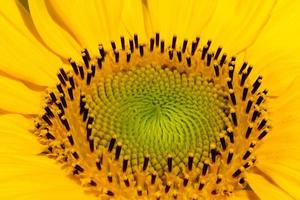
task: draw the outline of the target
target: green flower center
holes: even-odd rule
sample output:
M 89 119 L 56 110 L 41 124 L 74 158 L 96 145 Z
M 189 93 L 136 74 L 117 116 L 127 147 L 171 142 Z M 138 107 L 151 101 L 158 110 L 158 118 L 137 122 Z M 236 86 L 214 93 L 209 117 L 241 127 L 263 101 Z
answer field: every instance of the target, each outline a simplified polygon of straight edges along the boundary
M 226 128 L 226 116 L 225 111 L 229 109 L 226 105 L 225 94 L 222 89 L 204 79 L 199 75 L 180 73 L 176 70 L 171 71 L 169 68 L 164 68 L 161 66 L 149 66 L 144 67 L 136 66 L 125 72 L 120 72 L 115 75 L 105 78 L 94 87 L 92 95 L 87 97 L 89 105 L 95 117 L 95 135 L 99 140 L 99 145 L 107 148 L 112 137 L 115 135 L 122 144 L 122 148 L 121 155 L 129 158 L 131 164 L 132 172 L 136 170 L 135 168 L 143 164 L 146 156 L 150 157 L 149 166 L 153 167 L 161 176 L 164 171 L 168 171 L 167 157 L 171 155 L 174 159 L 172 167 L 185 167 L 190 152 L 194 154 L 194 164 L 198 167 L 198 163 L 208 157 L 209 154 L 210 144 L 216 144 L 219 140 L 219 133 Z
M 256 163 L 255 148 L 270 131 L 271 127 L 267 119 L 267 112 L 265 104 L 268 91 L 259 89 L 263 78 L 259 76 L 253 83 L 249 76 L 253 67 L 245 62 L 241 65 L 235 57 L 228 58 L 220 47 L 214 51 L 210 49 L 211 41 L 201 46 L 198 36 L 190 45 L 185 39 L 181 46 L 176 45 L 176 35 L 172 39 L 172 43 L 166 50 L 167 44 L 156 33 L 155 38 L 150 38 L 149 44 L 139 44 L 137 34 L 133 39 L 129 39 L 129 46 L 126 46 L 125 39 L 121 36 L 121 49 L 112 41 L 112 50 L 107 50 L 99 44 L 99 56 L 91 56 L 86 48 L 82 52 L 82 61 L 69 60 L 72 71 L 61 70 L 57 74 L 59 81 L 55 88 L 51 88 L 45 98 L 45 112 L 41 114 L 33 131 L 45 148 L 43 153 L 63 164 L 64 168 L 91 193 L 101 198 L 112 197 L 130 199 L 139 199 L 143 196 L 148 199 L 211 199 L 213 194 L 218 199 L 225 199 L 236 189 L 248 189 L 246 173 Z

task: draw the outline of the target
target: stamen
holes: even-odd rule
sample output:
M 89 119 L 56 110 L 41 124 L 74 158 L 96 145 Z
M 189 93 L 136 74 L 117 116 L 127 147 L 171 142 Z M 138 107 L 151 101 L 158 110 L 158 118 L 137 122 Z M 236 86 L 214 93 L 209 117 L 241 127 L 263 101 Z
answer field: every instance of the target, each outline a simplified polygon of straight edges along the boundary
M 220 64 L 218 64 L 222 67 L 224 64 L 227 56 L 228 55 L 224 53 L 221 58 L 220 60 Z
M 192 170 L 194 157 L 191 153 L 188 158 L 188 169 L 191 170 Z
M 246 152 L 243 157 L 243 160 L 245 160 L 250 156 L 253 151 L 253 148 L 249 148 Z
M 154 38 L 151 38 L 150 41 L 150 51 L 152 52 L 154 49 L 154 42 L 155 42 Z
M 169 58 L 171 61 L 173 58 L 173 50 L 171 49 L 168 50 Z
M 181 52 L 184 53 L 185 53 L 187 46 L 188 42 L 189 41 L 185 40 L 184 39 Z
M 205 176 L 208 170 L 209 165 L 209 161 L 207 160 L 205 160 L 203 164 L 202 172 L 202 176 Z
M 80 165 L 76 164 L 74 167 L 74 169 L 80 172 L 84 172 L 84 170 Z
M 126 56 L 126 62 L 129 63 L 130 62 L 131 54 L 132 53 L 127 53 Z
M 110 172 L 107 174 L 107 178 L 108 182 L 112 183 L 113 181 L 112 174 Z
M 223 150 L 226 150 L 227 144 L 226 146 L 225 138 L 223 133 L 221 133 L 219 137 L 220 137 L 220 139 L 221 145 Z
M 251 125 L 250 123 L 247 129 L 246 134 L 245 136 L 247 140 L 248 139 L 252 131 L 253 127 L 252 123 Z
M 104 61 L 105 55 L 105 53 L 104 48 L 102 44 L 101 43 L 98 47 L 99 51 L 99 53 L 101 57 L 100 59 L 103 61 Z
M 55 140 L 55 137 L 49 132 L 48 131 L 46 135 L 47 139 L 54 140 Z
M 172 41 L 172 49 L 176 49 L 176 43 L 177 37 L 175 36 L 173 36 Z
M 168 171 L 171 172 L 172 170 L 172 157 L 170 154 L 168 157 L 168 162 L 167 160 L 168 164 Z
M 211 151 L 211 158 L 213 163 L 217 162 L 216 161 L 216 157 L 217 153 L 216 148 L 216 143 L 215 145 L 214 143 L 210 145 Z
M 123 172 L 126 172 L 128 164 L 128 158 L 126 157 L 124 157 L 123 162 Z
M 111 41 L 111 46 L 113 51 L 117 50 L 116 49 L 116 45 L 114 41 Z
M 233 149 L 230 149 L 227 157 L 227 164 L 230 164 L 232 160 L 233 156 Z
M 90 150 L 92 152 L 94 152 L 94 140 L 92 139 L 88 139 Z
M 59 72 L 57 75 L 62 85 L 63 84 L 65 87 L 66 85 L 66 83 L 63 77 Z
M 60 73 L 64 79 L 65 80 L 67 81 L 68 79 L 67 75 L 63 68 L 61 68 L 59 69 Z
M 255 82 L 254 82 L 252 91 L 250 92 L 253 94 L 256 92 L 261 84 L 262 77 L 260 75 Z
M 56 87 L 59 92 L 60 93 L 64 95 L 64 91 L 61 85 L 62 84 L 57 84 Z
M 218 47 L 218 49 L 216 51 L 214 58 L 214 60 L 217 60 L 222 50 L 222 47 Z
M 189 56 L 186 57 L 187 64 L 190 68 L 191 65 L 191 57 Z
M 130 185 L 130 183 L 127 177 L 124 179 L 125 186 L 126 185 L 128 188 Z
M 131 54 L 132 53 L 134 52 L 134 44 L 133 40 L 130 39 L 129 41 Z
M 75 74 L 78 75 L 79 73 L 78 68 L 75 62 L 76 61 L 74 61 L 71 59 L 69 59 L 69 61 Z
M 243 74 L 242 73 L 246 68 L 248 64 L 247 62 L 244 62 L 239 71 L 239 74 Z
M 164 53 L 164 49 L 165 43 L 163 40 L 160 42 L 160 53 Z
M 177 54 L 178 62 L 181 62 L 182 60 L 182 55 L 180 51 L 177 51 Z
M 52 123 L 48 117 L 47 115 L 43 115 L 42 118 L 50 127 L 52 124 Z
M 152 173 L 151 178 L 151 184 L 155 184 L 156 178 L 157 174 L 156 176 L 156 173 Z
M 200 190 L 200 191 L 204 188 L 205 184 L 204 180 L 201 180 L 199 185 L 198 190 Z
M 143 170 L 144 172 L 147 168 L 149 161 L 149 155 L 147 155 L 144 157 Z
M 265 127 L 266 123 L 267 123 L 266 119 L 262 119 L 262 120 L 259 125 L 257 129 L 260 130 Z
M 260 141 L 262 139 L 268 134 L 269 130 L 268 129 L 264 129 L 266 130 L 263 130 L 260 134 L 258 138 Z
M 237 177 L 242 173 L 243 170 L 244 172 L 244 168 L 242 167 L 238 169 L 232 174 L 232 177 L 236 178 Z
M 214 68 L 216 77 L 218 77 L 220 73 L 219 71 L 219 67 L 216 63 L 214 66 Z
M 192 42 L 191 56 L 192 55 L 194 55 L 197 48 L 198 43 L 196 42 Z
M 134 40 L 135 48 L 139 48 L 138 37 L 138 35 L 136 34 L 134 34 Z
M 119 51 L 115 50 L 114 52 L 115 58 L 115 62 L 118 63 L 119 61 Z
M 209 53 L 207 55 L 207 59 L 206 66 L 210 67 L 209 66 L 211 65 L 211 61 L 213 56 L 213 54 Z
M 250 101 L 249 99 L 247 105 L 246 110 L 247 115 L 250 111 L 251 107 L 253 103 L 253 100 L 250 99 Z
M 52 119 L 54 116 L 54 115 L 50 108 L 47 106 L 46 105 L 45 110 L 49 117 L 50 116 Z
M 116 141 L 116 138 L 114 137 L 112 137 L 109 144 L 108 151 L 111 152 L 113 148 Z
M 88 69 L 89 67 L 89 61 L 88 57 L 85 52 L 82 52 L 81 56 L 82 54 L 82 58 L 84 62 L 86 68 Z
M 68 135 L 67 137 L 69 141 L 69 143 L 73 146 L 74 145 L 74 141 L 72 135 Z
M 234 90 L 232 89 L 229 90 L 231 100 L 233 105 L 236 105 L 236 100 L 234 92 Z
M 124 52 L 125 49 L 125 40 L 123 36 L 121 36 L 120 39 L 121 43 L 121 47 Z
M 208 46 L 204 46 L 202 50 L 202 52 L 201 59 L 204 60 L 206 55 L 208 51 Z
M 52 98 L 52 102 L 56 102 L 56 100 L 57 100 L 55 95 L 52 91 L 50 94 L 51 100 Z
M 244 87 L 243 92 L 242 100 L 245 101 L 248 93 L 248 88 L 246 87 Z
M 144 49 L 143 45 L 141 45 L 139 46 L 140 56 L 143 56 L 144 55 L 144 51 L 143 47 Z
M 116 147 L 115 160 L 118 160 L 120 156 L 122 147 L 122 144 L 120 143 L 118 143 Z
M 159 45 L 160 40 L 160 36 L 159 33 L 156 33 L 155 37 L 156 47 L 160 46 Z
M 79 158 L 79 154 L 78 156 L 77 152 L 73 152 L 72 154 L 75 159 L 78 160 Z
M 77 67 L 79 68 L 80 76 L 83 81 L 84 78 L 84 71 L 82 66 Z

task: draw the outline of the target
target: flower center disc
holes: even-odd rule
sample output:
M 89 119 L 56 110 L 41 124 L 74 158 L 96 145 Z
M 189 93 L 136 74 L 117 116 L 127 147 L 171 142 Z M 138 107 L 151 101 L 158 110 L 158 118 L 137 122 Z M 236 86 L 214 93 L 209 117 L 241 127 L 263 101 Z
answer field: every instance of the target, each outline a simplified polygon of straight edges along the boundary
M 38 118 L 34 132 L 46 149 L 44 153 L 60 162 L 69 173 L 92 193 L 105 199 L 112 196 L 117 198 L 134 199 L 144 195 L 148 199 L 208 199 L 213 195 L 221 200 L 229 196 L 233 190 L 247 188 L 246 172 L 255 164 L 255 148 L 270 130 L 265 103 L 267 90 L 259 91 L 262 79 L 261 75 L 251 84 L 248 77 L 253 68 L 245 62 L 237 69 L 235 57 L 228 58 L 220 46 L 215 52 L 210 51 L 211 40 L 202 46 L 198 37 L 189 45 L 186 39 L 179 48 L 176 44 L 176 35 L 172 39 L 171 46 L 165 49 L 165 42 L 157 33 L 154 38 L 150 38 L 149 45 L 139 44 L 137 34 L 129 42 L 129 46 L 125 45 L 125 39 L 121 36 L 121 49 L 118 49 L 116 43 L 112 41 L 112 50 L 107 51 L 99 44 L 99 55 L 92 58 L 86 49 L 82 51 L 82 61 L 69 61 L 73 70 L 67 72 L 61 68 L 58 74 L 59 83 L 49 91 L 45 98 L 45 112 Z
M 150 161 L 148 167 L 152 167 L 159 175 L 163 175 L 164 171 L 168 170 L 167 156 L 174 158 L 172 167 L 177 167 L 181 168 L 185 167 L 190 153 L 195 155 L 194 161 L 196 166 L 209 155 L 210 144 L 219 142 L 219 133 L 226 128 L 226 116 L 225 111 L 230 109 L 226 106 L 226 95 L 220 87 L 217 87 L 205 80 L 199 75 L 188 75 L 185 73 L 180 73 L 176 70 L 172 71 L 166 67 L 149 65 L 145 67 L 138 66 L 132 67 L 127 71 L 118 73 L 97 82 L 93 90 L 92 95 L 88 96 L 88 103 L 96 120 L 94 124 L 95 133 L 94 137 L 99 138 L 99 145 L 107 148 L 112 137 L 116 137 L 122 144 L 121 156 L 127 156 L 130 162 L 130 166 L 133 172 L 143 165 L 145 157 L 149 157 Z

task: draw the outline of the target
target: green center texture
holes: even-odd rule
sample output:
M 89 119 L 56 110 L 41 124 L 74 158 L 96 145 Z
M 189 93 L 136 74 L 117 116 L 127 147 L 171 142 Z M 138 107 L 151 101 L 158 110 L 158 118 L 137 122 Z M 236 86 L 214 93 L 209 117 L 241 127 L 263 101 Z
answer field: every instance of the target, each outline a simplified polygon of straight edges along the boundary
M 202 161 L 209 156 L 209 152 L 210 144 L 214 143 L 219 146 L 219 133 L 226 128 L 226 119 L 227 101 L 223 89 L 217 86 L 213 83 L 205 79 L 199 74 L 188 74 L 173 70 L 167 67 L 150 65 L 146 66 L 135 66 L 130 69 L 116 73 L 99 81 L 93 86 L 94 90 L 89 96 L 89 105 L 95 117 L 95 122 L 94 127 L 95 133 L 95 137 L 99 139 L 99 145 L 107 148 L 113 135 L 117 135 L 117 141 L 122 143 L 122 147 L 121 156 L 129 156 L 131 171 L 143 165 L 144 158 L 147 154 L 150 159 L 149 166 L 159 174 L 163 174 L 163 172 L 168 170 L 167 159 L 169 154 L 173 157 L 173 167 L 183 168 L 186 164 L 190 153 L 194 154 L 194 164 L 200 166 Z

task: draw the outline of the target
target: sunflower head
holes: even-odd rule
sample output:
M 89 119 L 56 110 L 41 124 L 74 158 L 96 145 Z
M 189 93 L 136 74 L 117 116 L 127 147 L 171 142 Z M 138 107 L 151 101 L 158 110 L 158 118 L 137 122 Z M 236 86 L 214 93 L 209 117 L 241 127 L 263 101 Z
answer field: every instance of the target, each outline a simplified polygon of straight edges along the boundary
M 141 199 L 259 199 L 300 199 L 299 105 L 299 32 L 300 28 L 299 15 L 300 1 L 203 1 L 113 0 L 109 1 L 55 0 L 16 0 L 1 2 L 0 11 L 0 92 L 0 152 L 1 158 L 0 199 Z
M 247 188 L 247 182 L 243 174 L 255 164 L 255 149 L 260 140 L 268 133 L 270 126 L 266 118 L 267 111 L 264 105 L 268 91 L 259 89 L 263 77 L 259 77 L 252 85 L 248 79 L 252 67 L 245 62 L 238 66 L 236 57 L 227 56 L 220 47 L 215 50 L 211 49 L 211 40 L 201 47 L 199 44 L 200 38 L 190 41 L 184 40 L 179 46 L 175 35 L 171 44 L 165 43 L 158 33 L 146 44 L 139 43 L 138 34 L 127 42 L 121 37 L 120 47 L 112 40 L 110 50 L 99 44 L 99 56 L 91 57 L 87 49 L 82 50 L 82 61 L 69 60 L 72 71 L 65 71 L 62 67 L 57 75 L 59 80 L 56 88 L 52 88 L 46 96 L 45 112 L 37 122 L 35 133 L 47 147 L 46 154 L 59 160 L 75 179 L 79 179 L 83 185 L 97 195 L 136 198 L 140 196 L 147 196 L 151 198 L 182 198 L 186 196 L 193 198 L 207 198 L 213 196 L 221 199 L 227 197 L 237 188 Z

